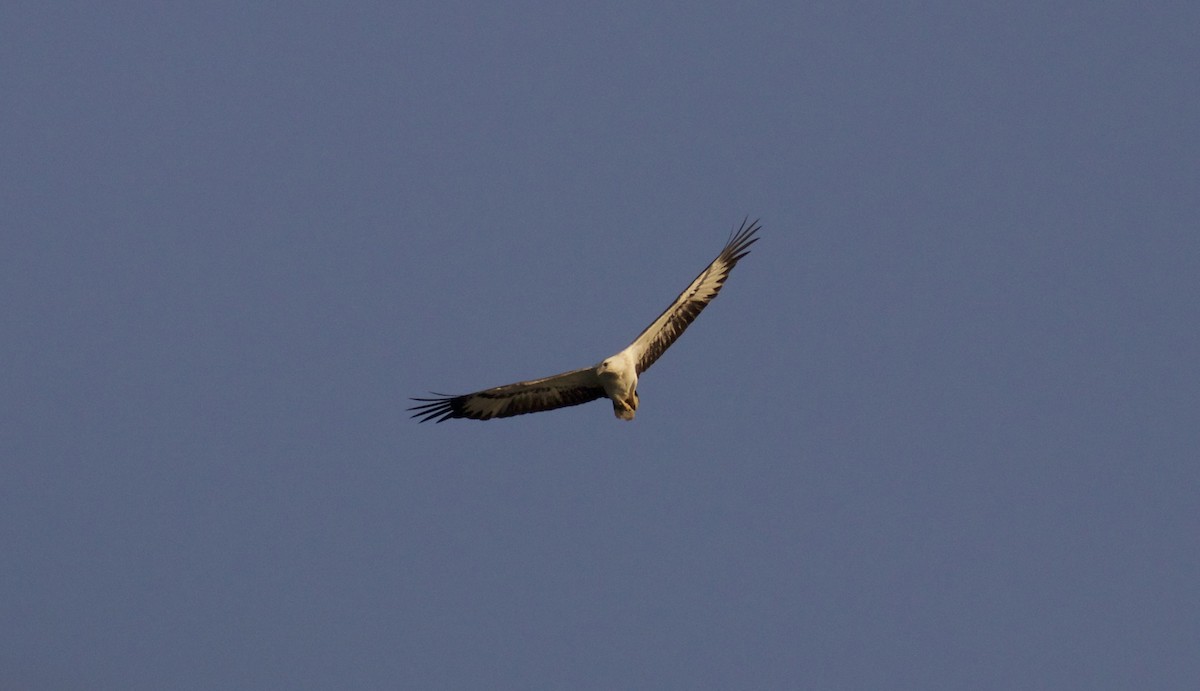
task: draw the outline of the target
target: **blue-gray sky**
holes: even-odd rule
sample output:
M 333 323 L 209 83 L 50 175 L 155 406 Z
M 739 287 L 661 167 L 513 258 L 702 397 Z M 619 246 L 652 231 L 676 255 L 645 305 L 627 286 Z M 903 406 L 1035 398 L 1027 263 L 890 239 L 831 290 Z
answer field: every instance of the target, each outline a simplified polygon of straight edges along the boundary
M 0 688 L 574 688 L 1107 689 L 1200 687 L 1200 125 L 1200 5 L 1077 1 L 1054 3 L 689 3 L 636 7 L 527 2 L 369 3 L 7 3 L 0 13 L 1 330 L 0 379 Z M 638 419 L 623 424 L 604 402 L 509 420 L 418 425 L 406 415 L 407 396 L 483 388 L 587 365 L 622 348 L 708 263 L 743 216 L 762 217 L 762 238 L 699 320 L 642 380 Z

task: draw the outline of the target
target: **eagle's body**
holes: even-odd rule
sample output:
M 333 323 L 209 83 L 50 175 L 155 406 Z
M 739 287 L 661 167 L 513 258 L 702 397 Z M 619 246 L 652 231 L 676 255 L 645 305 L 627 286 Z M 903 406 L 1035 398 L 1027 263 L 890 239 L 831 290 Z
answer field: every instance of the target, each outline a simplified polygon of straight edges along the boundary
M 595 369 L 606 396 L 613 401 L 614 414 L 619 418 L 628 421 L 633 419 L 638 406 L 638 397 L 637 392 L 638 374 L 636 366 L 637 360 L 630 351 L 632 345 L 619 353 L 599 363 Z
M 439 422 L 452 418 L 488 419 L 518 415 L 576 405 L 605 397 L 611 400 L 615 415 L 622 420 L 632 420 L 638 407 L 638 377 L 656 361 L 718 293 L 731 270 L 757 239 L 755 235 L 759 227 L 757 222 L 744 224 L 730 238 L 720 254 L 704 269 L 681 295 L 625 349 L 593 366 L 540 379 L 527 381 L 456 396 L 440 395 L 436 398 L 415 398 L 420 404 L 410 408 L 422 422 L 432 420 Z

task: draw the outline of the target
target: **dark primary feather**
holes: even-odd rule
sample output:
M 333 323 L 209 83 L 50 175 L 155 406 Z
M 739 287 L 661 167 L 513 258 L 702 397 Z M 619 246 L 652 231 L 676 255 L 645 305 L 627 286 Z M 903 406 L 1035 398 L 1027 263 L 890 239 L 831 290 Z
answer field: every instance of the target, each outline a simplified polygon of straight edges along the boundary
M 408 408 L 409 411 L 415 411 L 411 417 L 420 419 L 420 423 L 432 420 L 439 423 L 447 419 L 466 417 L 463 411 L 464 400 L 470 395 L 452 396 L 431 392 L 438 398 L 410 398 L 423 404 Z
M 638 375 L 648 369 L 683 332 L 718 293 L 733 267 L 749 252 L 748 248 L 759 239 L 754 235 L 760 228 L 758 220 L 748 223 L 748 216 L 737 231 L 732 234 L 722 251 L 692 282 L 676 300 L 635 339 L 635 343 L 650 334 L 652 340 L 645 345 L 637 366 Z

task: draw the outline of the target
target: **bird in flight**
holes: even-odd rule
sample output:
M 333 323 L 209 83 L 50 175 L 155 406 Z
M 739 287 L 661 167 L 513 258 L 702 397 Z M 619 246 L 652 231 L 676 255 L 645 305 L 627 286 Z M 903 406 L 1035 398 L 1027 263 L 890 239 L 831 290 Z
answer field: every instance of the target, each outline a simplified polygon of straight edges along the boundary
M 654 363 L 717 295 L 733 267 L 748 253 L 750 245 L 757 241 L 758 221 L 748 222 L 748 217 L 738 230 L 733 232 L 722 251 L 691 283 L 658 318 L 653 321 L 627 348 L 595 365 L 543 378 L 515 383 L 461 395 L 433 394 L 436 398 L 413 398 L 418 404 L 408 409 L 422 422 L 433 420 L 439 423 L 452 418 L 483 420 L 533 413 L 582 404 L 605 397 L 611 400 L 615 417 L 624 420 L 632 420 L 638 407 L 638 377 Z

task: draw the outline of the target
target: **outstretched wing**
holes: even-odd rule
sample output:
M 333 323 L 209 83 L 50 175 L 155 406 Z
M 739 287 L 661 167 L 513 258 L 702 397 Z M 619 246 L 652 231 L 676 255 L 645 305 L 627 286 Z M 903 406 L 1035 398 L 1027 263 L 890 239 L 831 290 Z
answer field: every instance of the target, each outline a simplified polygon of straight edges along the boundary
M 466 418 L 484 420 L 499 417 L 507 417 L 577 405 L 604 397 L 605 393 L 593 366 L 540 379 L 521 382 L 457 396 L 436 394 L 436 398 L 412 398 L 422 404 L 408 408 L 422 422 L 432 420 L 439 422 L 453 418 Z
M 759 239 L 754 235 L 760 228 L 758 221 L 748 223 L 748 217 L 736 232 L 732 234 L 722 251 L 695 279 L 663 313 L 639 335 L 627 349 L 634 354 L 638 374 L 648 369 L 683 332 L 718 293 L 730 272 L 740 259 L 748 253 L 748 247 Z

